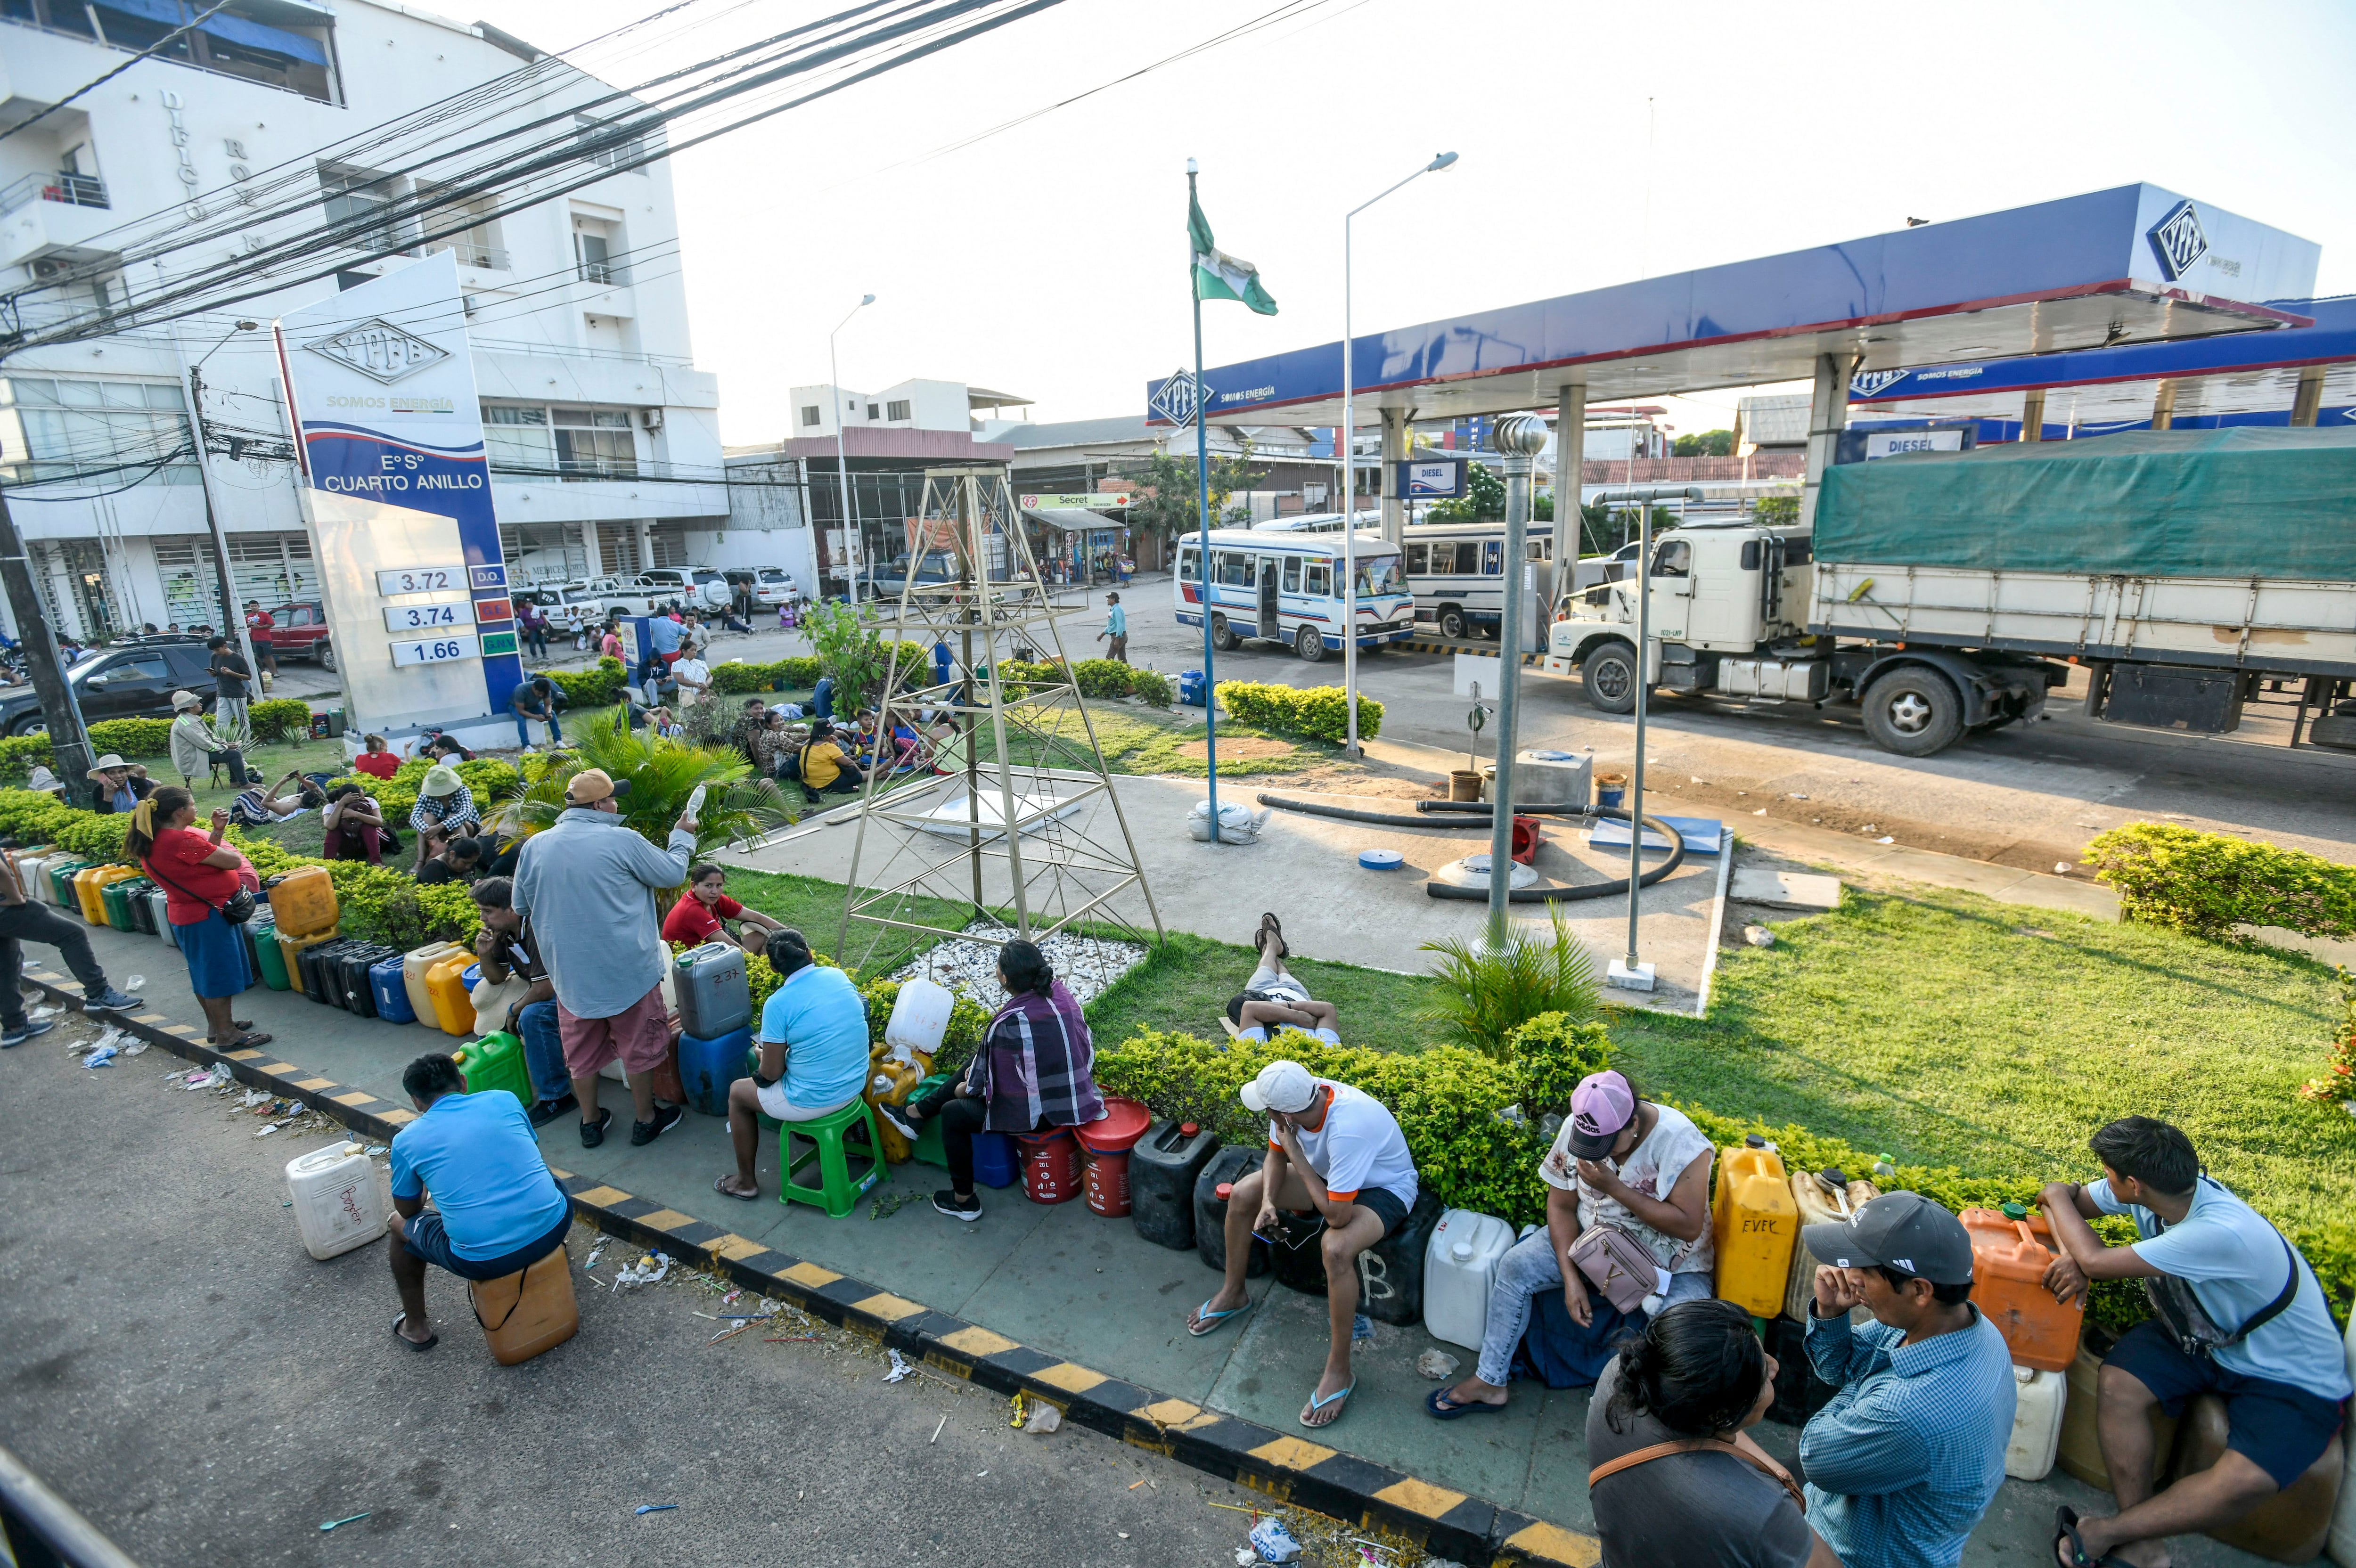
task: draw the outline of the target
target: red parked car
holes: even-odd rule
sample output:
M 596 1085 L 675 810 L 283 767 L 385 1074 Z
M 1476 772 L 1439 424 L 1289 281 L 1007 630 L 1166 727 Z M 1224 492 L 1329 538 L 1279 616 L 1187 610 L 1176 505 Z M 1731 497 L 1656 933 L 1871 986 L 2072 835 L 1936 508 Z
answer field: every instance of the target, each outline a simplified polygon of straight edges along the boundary
M 324 669 L 333 672 L 337 667 L 322 603 L 306 603 L 284 605 L 267 612 L 274 624 L 266 629 L 252 630 L 252 639 L 258 648 L 266 642 L 277 659 L 315 658 Z

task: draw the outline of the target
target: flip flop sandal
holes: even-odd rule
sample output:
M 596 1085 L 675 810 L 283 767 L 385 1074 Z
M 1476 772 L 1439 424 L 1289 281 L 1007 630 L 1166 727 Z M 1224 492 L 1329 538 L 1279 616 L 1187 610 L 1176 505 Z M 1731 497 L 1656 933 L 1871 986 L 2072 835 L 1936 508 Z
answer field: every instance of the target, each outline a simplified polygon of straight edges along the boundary
M 2078 1530 L 2080 1516 L 2074 1509 L 2063 1504 L 2056 1509 L 2056 1533 L 2053 1543 L 2057 1563 L 2059 1549 L 2067 1541 L 2073 1568 L 2135 1568 L 2126 1560 L 2106 1552 L 2099 1557 L 2087 1557 Z
M 756 1184 L 755 1191 L 751 1192 L 737 1191 L 728 1185 L 729 1178 L 724 1176 L 714 1180 L 714 1190 L 722 1196 L 745 1201 L 755 1201 L 759 1196 Z
M 1289 957 L 1289 944 L 1284 938 L 1280 921 L 1273 912 L 1264 912 L 1260 924 L 1256 933 L 1255 948 L 1261 946 L 1258 939 L 1261 934 L 1272 932 L 1276 938 L 1277 953 L 1273 955 L 1279 959 Z
M 1506 1406 L 1476 1401 L 1442 1403 L 1448 1392 L 1443 1388 L 1435 1388 L 1427 1397 L 1426 1403 L 1429 1413 L 1440 1420 L 1451 1421 L 1474 1413 L 1502 1413 Z
M 438 1344 L 438 1333 L 431 1334 L 423 1341 L 412 1339 L 401 1331 L 406 1317 L 405 1309 L 392 1320 L 391 1330 L 395 1338 L 410 1349 L 422 1352 L 430 1349 Z
M 1322 1430 L 1334 1424 L 1346 1408 L 1322 1423 L 1312 1423 L 1307 1418 L 1347 1399 L 1355 1392 L 1355 1381 L 1350 1385 L 1321 1399 L 1313 1393 L 1308 1406 L 1298 1419 L 1304 1429 Z
M 273 1038 L 271 1034 L 247 1032 L 224 1043 L 211 1047 L 216 1051 L 224 1051 L 244 1049 L 254 1049 L 271 1043 Z
M 1188 1327 L 1188 1331 L 1192 1337 L 1204 1337 L 1216 1331 L 1227 1319 L 1250 1310 L 1257 1303 L 1248 1301 L 1242 1307 L 1224 1311 L 1213 1311 L 1207 1298 L 1198 1308 L 1195 1316 L 1196 1321 Z

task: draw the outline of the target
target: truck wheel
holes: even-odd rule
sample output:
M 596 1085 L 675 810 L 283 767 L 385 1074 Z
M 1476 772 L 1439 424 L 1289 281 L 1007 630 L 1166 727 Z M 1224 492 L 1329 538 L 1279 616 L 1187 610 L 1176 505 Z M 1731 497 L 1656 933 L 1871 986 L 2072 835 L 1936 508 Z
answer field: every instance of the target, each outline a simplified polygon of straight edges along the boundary
M 1962 697 L 1945 677 L 1923 666 L 1895 670 L 1875 679 L 1862 699 L 1864 727 L 1875 744 L 1894 753 L 1912 757 L 1931 756 L 1954 742 L 1962 731 Z
M 1589 653 L 1580 667 L 1588 701 L 1598 710 L 1612 714 L 1625 714 L 1634 710 L 1638 683 L 1634 652 L 1632 645 L 1610 641 Z
M 337 659 L 331 644 L 324 641 L 317 645 L 316 656 L 317 663 L 323 670 L 332 673 L 337 670 Z
M 1303 662 L 1315 663 L 1322 661 L 1327 652 L 1322 633 L 1314 626 L 1304 624 L 1298 629 L 1294 641 L 1294 651 Z
M 10 735 L 22 737 L 47 733 L 48 728 L 45 718 L 37 711 L 19 718 L 10 728 Z
M 1466 638 L 1468 628 L 1466 618 L 1461 607 L 1450 605 L 1441 607 L 1438 619 L 1438 625 L 1441 635 L 1451 640 L 1461 640 Z
M 1231 631 L 1226 618 L 1222 614 L 1214 613 L 1211 618 L 1211 642 L 1215 650 L 1222 652 L 1231 651 L 1237 647 L 1239 641 Z

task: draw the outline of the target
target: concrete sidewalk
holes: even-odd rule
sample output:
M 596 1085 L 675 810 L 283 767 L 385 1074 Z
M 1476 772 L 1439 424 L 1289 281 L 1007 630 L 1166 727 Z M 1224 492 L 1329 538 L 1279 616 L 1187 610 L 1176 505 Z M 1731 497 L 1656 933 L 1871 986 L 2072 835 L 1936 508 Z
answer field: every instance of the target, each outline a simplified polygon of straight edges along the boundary
M 1072 1397 L 1075 1419 L 1110 1422 L 1130 1436 L 1330 1512 L 1430 1522 L 1433 1543 L 1480 1536 L 1508 1560 L 1593 1563 L 1583 1438 L 1587 1393 L 1518 1385 L 1506 1415 L 1443 1426 L 1423 1413 L 1416 1356 L 1438 1344 L 1419 1328 L 1378 1328 L 1373 1344 L 1360 1347 L 1358 1392 L 1343 1420 L 1311 1441 L 1294 1422 L 1323 1356 L 1323 1305 L 1260 1279 L 1252 1287 L 1260 1307 L 1226 1331 L 1197 1341 L 1184 1334 L 1183 1317 L 1216 1280 L 1195 1253 L 1163 1250 L 1076 1202 L 1043 1209 L 1012 1189 L 987 1195 L 985 1218 L 969 1226 L 940 1219 L 921 1200 L 879 1221 L 865 1205 L 841 1221 L 766 1198 L 747 1204 L 719 1196 L 712 1182 L 733 1165 L 723 1121 L 693 1114 L 655 1145 L 635 1149 L 619 1135 L 594 1152 L 582 1149 L 569 1117 L 543 1131 L 542 1149 L 594 1223 L 689 1252 L 708 1248 L 752 1265 L 774 1257 L 785 1281 L 827 1295 L 849 1316 L 916 1335 L 980 1381 L 991 1367 Z M 365 1020 L 292 994 L 255 989 L 238 1009 L 276 1038 L 241 1070 L 372 1127 L 407 1114 L 398 1073 L 413 1056 L 454 1043 L 437 1030 Z M 153 938 L 96 929 L 91 941 L 118 984 L 141 976 L 143 1029 L 185 1051 L 202 1029 L 178 954 Z M 1976 1568 L 2039 1561 L 2056 1503 L 2098 1507 L 2097 1496 L 2058 1474 L 2043 1484 L 2007 1483 L 1964 1559 Z M 2179 1544 L 2176 1561 L 2197 1568 L 2258 1561 L 2202 1541 Z M 903 1166 L 882 1192 L 924 1194 L 941 1179 L 930 1167 Z M 1797 1432 L 1770 1424 L 1758 1431 L 1764 1445 L 1794 1458 Z M 766 1139 L 758 1170 L 765 1192 L 776 1192 L 775 1140 Z M 1087 1414 L 1116 1390 L 1137 1409 Z M 37 961 L 35 978 L 54 987 L 65 978 Z

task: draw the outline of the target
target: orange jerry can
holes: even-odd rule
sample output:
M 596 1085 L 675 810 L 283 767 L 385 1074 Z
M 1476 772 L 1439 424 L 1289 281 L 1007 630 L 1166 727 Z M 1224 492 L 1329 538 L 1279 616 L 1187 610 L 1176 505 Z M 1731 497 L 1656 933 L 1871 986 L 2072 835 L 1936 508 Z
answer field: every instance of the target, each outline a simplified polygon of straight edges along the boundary
M 461 949 L 435 962 L 427 971 L 426 988 L 432 1001 L 437 1028 L 455 1037 L 464 1038 L 473 1033 L 474 1016 L 471 995 L 461 977 L 465 970 L 476 961 L 470 950 Z
M 888 1047 L 878 1047 L 872 1056 L 865 1098 L 870 1104 L 905 1105 L 926 1074 L 925 1061 L 909 1061 Z M 906 1163 L 914 1152 L 908 1139 L 884 1117 L 877 1116 L 874 1123 L 881 1138 L 887 1163 Z
M 1711 1217 L 1716 1252 L 1717 1296 L 1757 1317 L 1772 1317 L 1782 1310 L 1801 1221 L 1779 1155 L 1758 1135 L 1750 1135 L 1742 1147 L 1720 1149 Z
M 270 904 L 277 931 L 284 934 L 297 937 L 323 932 L 332 932 L 337 926 L 340 909 L 328 871 L 322 867 L 301 867 L 280 877 L 270 890 Z
M 1970 1209 L 1960 1214 L 1974 1253 L 1974 1282 L 1970 1299 L 1998 1328 L 2016 1364 L 2038 1370 L 2068 1372 L 2076 1356 L 2083 1320 L 2083 1295 L 2064 1306 L 2043 1285 L 2044 1275 L 2059 1251 L 2051 1246 L 2051 1233 L 2041 1213 L 2034 1216 L 2020 1203 L 2008 1203 L 2003 1210 Z
M 470 1302 L 498 1363 L 509 1367 L 537 1356 L 574 1337 L 580 1322 L 566 1247 L 559 1246 L 519 1274 L 469 1285 Z

